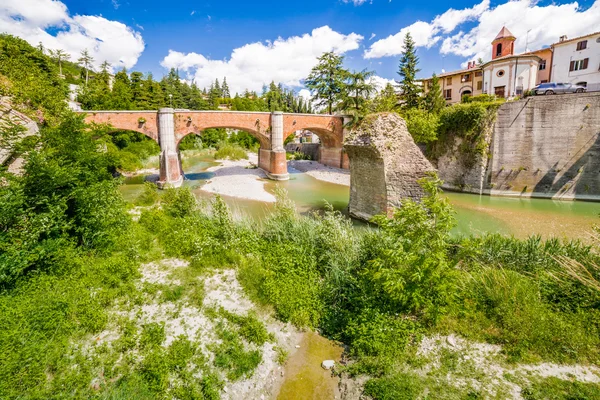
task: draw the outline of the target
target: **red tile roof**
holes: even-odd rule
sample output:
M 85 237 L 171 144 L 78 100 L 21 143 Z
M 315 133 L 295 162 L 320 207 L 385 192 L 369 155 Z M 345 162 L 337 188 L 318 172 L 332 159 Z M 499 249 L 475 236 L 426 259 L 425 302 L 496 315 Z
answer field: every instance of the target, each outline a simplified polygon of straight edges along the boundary
M 504 25 L 503 27 L 494 40 L 498 40 L 504 38 L 508 38 L 510 37 L 515 38 L 515 37 Z

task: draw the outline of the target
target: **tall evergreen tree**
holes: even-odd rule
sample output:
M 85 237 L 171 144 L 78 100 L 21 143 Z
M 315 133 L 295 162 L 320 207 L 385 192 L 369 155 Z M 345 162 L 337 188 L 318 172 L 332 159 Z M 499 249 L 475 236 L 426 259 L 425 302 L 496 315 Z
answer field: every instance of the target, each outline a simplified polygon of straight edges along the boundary
M 129 77 L 125 68 L 124 68 L 116 74 L 115 77 L 111 94 L 111 109 L 118 110 L 127 110 L 132 108 L 132 100 L 131 83 Z
M 325 106 L 329 114 L 332 113 L 335 105 L 340 99 L 345 85 L 344 80 L 346 79 L 348 71 L 343 68 L 343 56 L 337 55 L 333 52 L 327 52 L 318 58 L 318 64 L 314 67 L 305 82 L 306 87 L 312 91 L 312 99 L 319 106 Z
M 410 108 L 414 108 L 419 106 L 420 100 L 421 87 L 416 84 L 416 74 L 421 70 L 417 68 L 418 62 L 418 58 L 416 54 L 415 44 L 409 31 L 407 32 L 404 41 L 404 50 L 401 56 L 400 61 L 398 74 L 401 76 L 400 84 L 401 94 L 404 101 L 404 106 Z
M 439 79 L 435 73 L 434 73 L 432 77 L 431 84 L 428 91 L 425 96 L 424 102 L 425 104 L 425 108 L 430 112 L 437 114 L 445 107 L 446 103 L 442 96 L 441 85 L 440 87 Z
M 223 78 L 222 91 L 222 97 L 225 98 L 231 98 L 230 90 L 226 80 L 226 77 Z
M 84 68 L 85 72 L 85 81 L 86 85 L 88 84 L 89 80 L 89 71 L 91 67 L 94 60 L 87 49 L 83 49 L 80 54 L 80 58 L 78 59 L 78 63 Z

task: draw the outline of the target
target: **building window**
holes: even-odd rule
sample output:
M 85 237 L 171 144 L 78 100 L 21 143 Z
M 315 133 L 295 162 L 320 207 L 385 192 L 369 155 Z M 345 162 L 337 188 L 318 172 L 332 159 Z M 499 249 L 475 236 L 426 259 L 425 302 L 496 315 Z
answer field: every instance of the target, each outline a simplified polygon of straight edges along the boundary
M 482 81 L 478 81 L 477 84 L 477 90 L 482 90 L 483 83 Z
M 539 64 L 539 68 L 538 68 L 541 72 L 541 70 L 545 70 L 546 68 L 546 60 L 541 60 Z
M 589 60 L 589 58 L 586 58 L 582 60 L 574 60 L 570 62 L 569 72 L 570 71 L 575 71 L 587 69 Z
M 452 91 L 451 89 L 448 89 L 444 90 L 444 98 L 447 100 L 451 100 L 452 98 Z
M 483 75 L 482 71 L 476 71 L 475 73 L 475 77 L 481 77 Z
M 452 77 L 448 77 L 447 79 L 446 77 L 446 84 L 448 85 L 452 85 Z
M 501 70 L 497 71 L 496 75 L 499 77 L 505 76 L 503 75 L 505 74 L 504 70 Z
M 463 74 L 461 78 L 461 82 L 470 82 L 471 80 L 471 74 Z
M 579 51 L 583 50 L 587 48 L 587 40 L 582 41 L 578 42 L 577 43 L 577 49 L 575 50 Z
M 501 56 L 502 52 L 502 44 L 500 43 L 498 43 L 496 47 L 496 57 Z

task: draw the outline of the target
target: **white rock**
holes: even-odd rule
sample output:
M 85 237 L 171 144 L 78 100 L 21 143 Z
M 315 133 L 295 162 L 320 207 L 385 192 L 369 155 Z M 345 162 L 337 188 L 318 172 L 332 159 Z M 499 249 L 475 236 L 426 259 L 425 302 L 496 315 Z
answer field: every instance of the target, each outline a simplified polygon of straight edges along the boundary
M 324 360 L 322 363 L 322 367 L 325 369 L 329 369 L 333 368 L 335 364 L 334 360 Z
M 296 345 L 295 348 L 298 348 L 296 349 L 300 348 L 300 345 Z

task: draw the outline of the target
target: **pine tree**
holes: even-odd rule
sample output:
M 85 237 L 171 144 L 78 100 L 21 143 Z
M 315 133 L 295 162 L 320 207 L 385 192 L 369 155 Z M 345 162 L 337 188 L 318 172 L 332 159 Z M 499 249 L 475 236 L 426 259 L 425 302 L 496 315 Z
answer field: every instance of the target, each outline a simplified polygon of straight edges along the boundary
M 399 69 L 398 73 L 401 77 L 400 86 L 402 98 L 404 99 L 404 106 L 408 108 L 415 108 L 419 106 L 420 100 L 421 87 L 416 84 L 416 74 L 420 71 L 417 67 L 418 63 L 418 58 L 416 54 L 415 44 L 409 32 L 407 32 L 404 41 L 404 50 L 400 59 Z
M 223 78 L 222 91 L 222 97 L 225 98 L 231 98 L 230 90 L 226 80 L 226 77 Z
M 305 82 L 306 87 L 313 92 L 312 99 L 317 105 L 326 107 L 329 114 L 332 113 L 335 105 L 340 99 L 344 88 L 344 84 L 348 71 L 343 68 L 343 56 L 336 55 L 334 52 L 327 52 L 318 58 L 318 64 L 314 67 Z
M 131 83 L 129 77 L 125 68 L 124 68 L 116 74 L 115 77 L 111 94 L 111 109 L 118 110 L 127 110 L 132 108 L 132 102 Z
M 424 101 L 425 107 L 428 111 L 432 113 L 437 114 L 444 108 L 446 104 L 444 98 L 443 100 L 439 79 L 435 73 L 434 73 L 431 80 L 431 85 L 428 92 L 426 93 Z

